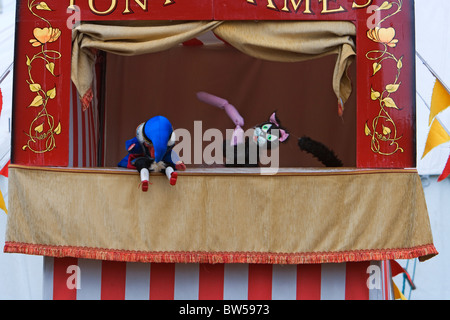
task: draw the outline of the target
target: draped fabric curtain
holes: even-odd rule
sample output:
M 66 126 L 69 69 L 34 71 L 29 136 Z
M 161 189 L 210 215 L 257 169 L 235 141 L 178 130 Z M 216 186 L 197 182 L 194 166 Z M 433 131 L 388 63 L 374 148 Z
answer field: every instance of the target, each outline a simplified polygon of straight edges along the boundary
M 95 50 L 101 50 L 120 55 L 132 56 L 163 51 L 199 36 L 205 32 L 212 31 L 220 38 L 242 52 L 259 59 L 282 62 L 298 62 L 333 54 L 338 55 L 333 76 L 333 89 L 338 99 L 338 104 L 342 107 L 350 96 L 352 89 L 351 81 L 347 75 L 347 70 L 355 55 L 355 46 L 353 38 L 356 34 L 356 28 L 351 22 L 335 21 L 285 21 L 281 22 L 271 21 L 197 21 L 193 22 L 169 21 L 130 21 L 125 22 L 84 23 L 74 29 L 72 43 L 72 79 L 85 107 L 90 101 L 92 80 L 94 76 Z

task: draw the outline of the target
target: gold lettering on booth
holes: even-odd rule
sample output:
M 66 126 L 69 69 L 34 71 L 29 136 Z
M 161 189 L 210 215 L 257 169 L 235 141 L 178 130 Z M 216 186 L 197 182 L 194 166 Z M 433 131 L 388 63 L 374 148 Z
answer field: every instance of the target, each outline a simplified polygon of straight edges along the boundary
M 279 0 L 277 3 L 277 0 L 246 0 L 249 4 L 258 5 L 257 1 L 261 4 L 261 2 L 266 3 L 266 8 L 274 10 L 279 10 L 279 6 L 280 8 L 283 2 L 283 6 L 280 10 L 286 12 L 291 12 L 290 6 L 296 13 L 300 7 L 300 6 L 304 4 L 303 14 L 312 14 L 311 7 L 311 0 Z M 345 0 L 314 0 L 322 4 L 321 14 L 328 14 L 342 12 L 346 12 L 345 8 L 338 3 Z M 371 4 L 373 0 L 355 0 L 352 4 L 352 8 L 355 9 L 365 8 Z M 366 1 L 366 3 L 362 4 L 363 1 Z M 332 2 L 336 3 L 333 6 Z
M 323 3 L 323 10 L 320 12 L 323 14 L 333 13 L 342 12 L 346 10 L 341 6 L 338 7 L 340 8 L 330 9 L 328 7 L 329 1 L 332 1 L 337 2 L 337 0 L 320 0 L 318 1 Z
M 97 10 L 94 4 L 95 1 L 93 0 L 89 0 L 89 6 L 90 10 L 96 14 L 101 15 L 107 15 L 113 12 L 115 9 L 117 5 L 117 0 L 111 0 L 111 4 L 109 8 L 105 11 L 101 11 Z
M 143 2 L 139 0 L 135 0 L 136 4 L 137 4 L 141 7 L 143 11 L 147 11 L 147 0 L 143 0 L 145 1 Z M 132 13 L 133 13 L 133 11 L 129 9 L 129 1 L 126 1 L 126 6 L 124 12 L 123 10 L 123 14 Z
M 310 6 L 311 0 L 282 0 L 284 1 L 284 5 L 281 10 L 281 11 L 290 12 L 289 6 L 290 4 L 296 13 L 302 4 L 303 3 L 305 4 L 305 8 L 304 13 L 312 13 L 310 9 Z M 267 1 L 267 3 L 266 7 L 270 9 L 277 10 L 278 10 L 278 7 L 274 4 L 274 0 L 265 0 Z M 257 5 L 256 0 L 247 0 L 247 2 L 252 4 Z
M 372 0 L 367 0 L 366 4 L 358 4 L 356 0 L 355 0 L 352 5 L 352 8 L 357 9 L 368 7 L 372 2 Z
M 298 0 L 296 3 L 295 0 L 290 0 L 290 2 L 295 12 L 297 12 L 303 0 Z M 305 0 L 305 9 L 303 13 L 308 14 L 312 13 L 310 9 L 310 0 Z M 288 0 L 284 0 L 284 7 L 280 11 L 291 12 L 288 7 L 289 2 Z
M 89 10 L 93 13 L 97 15 L 107 15 L 112 14 L 116 10 L 118 6 L 122 6 L 123 9 L 122 14 L 130 14 L 134 13 L 130 8 L 130 3 L 133 2 L 143 10 L 141 11 L 148 11 L 148 0 L 88 0 Z M 70 0 L 70 4 L 68 9 L 74 10 L 77 4 L 77 0 Z M 157 0 L 163 2 L 163 6 L 167 6 L 175 3 L 174 0 Z

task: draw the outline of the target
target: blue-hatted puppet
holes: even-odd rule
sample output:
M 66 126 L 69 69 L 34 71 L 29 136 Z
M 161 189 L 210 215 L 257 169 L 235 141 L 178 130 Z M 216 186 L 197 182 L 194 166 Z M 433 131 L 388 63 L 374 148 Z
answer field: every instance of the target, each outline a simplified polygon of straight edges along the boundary
M 139 125 L 136 130 L 136 136 L 126 142 L 126 146 L 128 153 L 119 163 L 118 166 L 137 170 L 140 174 L 142 188 L 143 192 L 148 190 L 149 178 L 150 172 L 163 172 L 167 177 L 171 185 L 175 185 L 177 180 L 177 170 L 183 171 L 187 168 L 173 149 L 176 140 L 174 131 L 172 125 L 168 119 L 162 116 L 156 116 Z

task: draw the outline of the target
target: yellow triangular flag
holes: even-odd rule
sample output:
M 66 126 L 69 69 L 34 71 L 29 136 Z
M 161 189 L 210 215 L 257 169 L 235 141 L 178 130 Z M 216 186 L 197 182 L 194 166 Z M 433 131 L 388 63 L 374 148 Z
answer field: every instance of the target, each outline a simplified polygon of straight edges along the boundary
M 6 206 L 1 190 L 0 191 L 0 209 L 4 210 L 7 215 L 8 212 Z
M 395 300 L 401 299 L 402 300 L 407 300 L 406 298 L 396 285 L 394 282 L 395 281 L 392 281 L 394 297 Z
M 435 119 L 430 129 L 426 143 L 424 151 L 422 158 L 423 159 L 427 153 L 437 146 L 449 141 L 450 141 L 450 137 L 446 130 L 443 128 L 439 121 Z
M 432 96 L 430 110 L 429 125 L 430 125 L 435 117 L 441 112 L 447 108 L 450 107 L 450 94 L 445 88 L 439 80 L 436 80 Z

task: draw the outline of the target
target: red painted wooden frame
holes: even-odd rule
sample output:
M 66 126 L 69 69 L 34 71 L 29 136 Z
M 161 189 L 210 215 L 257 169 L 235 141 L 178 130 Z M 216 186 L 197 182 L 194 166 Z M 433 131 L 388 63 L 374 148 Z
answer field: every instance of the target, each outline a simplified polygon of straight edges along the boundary
M 12 162 L 16 164 L 43 166 L 68 166 L 71 54 L 71 25 L 74 19 L 89 20 L 279 20 L 341 20 L 352 21 L 357 26 L 357 79 L 353 79 L 357 88 L 357 168 L 408 168 L 416 166 L 415 128 L 415 76 L 414 17 L 413 1 L 396 0 L 195 0 L 47 0 L 18 0 L 17 16 L 13 119 Z

